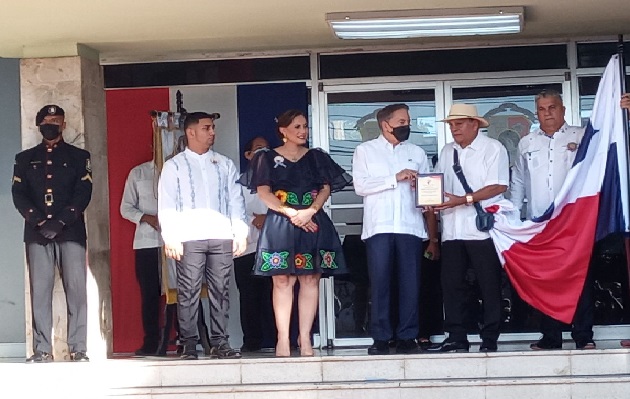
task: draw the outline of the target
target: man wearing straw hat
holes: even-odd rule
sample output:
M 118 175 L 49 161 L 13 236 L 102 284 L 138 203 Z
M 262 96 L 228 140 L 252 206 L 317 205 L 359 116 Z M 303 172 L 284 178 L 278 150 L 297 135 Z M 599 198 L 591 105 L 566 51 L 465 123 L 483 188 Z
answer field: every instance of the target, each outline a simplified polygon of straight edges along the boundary
M 474 269 L 483 302 L 483 323 L 480 333 L 482 340 L 480 352 L 497 351 L 501 311 L 501 265 L 493 243 L 488 232 L 478 230 L 475 220 L 477 213 L 473 203 L 480 202 L 482 208 L 501 200 L 509 182 L 509 167 L 507 151 L 500 142 L 479 133 L 479 129 L 488 126 L 488 122 L 478 115 L 476 106 L 465 104 L 454 104 L 444 122 L 448 123 L 455 142 L 446 144 L 442 150 L 435 171 L 444 174 L 445 202 L 433 209 L 442 213 L 442 283 L 445 315 L 444 328 L 449 335 L 444 342 L 432 346 L 427 350 L 438 352 L 467 352 L 469 348 L 465 324 L 469 318 L 465 313 L 469 287 L 466 281 L 467 269 Z M 453 168 L 454 164 L 460 165 L 469 189 L 465 189 Z

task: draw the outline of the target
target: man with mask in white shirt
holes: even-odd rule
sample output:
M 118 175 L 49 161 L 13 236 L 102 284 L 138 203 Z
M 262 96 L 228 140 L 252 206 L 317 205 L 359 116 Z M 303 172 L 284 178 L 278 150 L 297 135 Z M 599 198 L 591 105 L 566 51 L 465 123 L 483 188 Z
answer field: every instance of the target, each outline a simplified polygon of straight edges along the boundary
M 433 209 L 441 212 L 442 230 L 442 272 L 441 276 L 444 305 L 444 329 L 448 334 L 448 339 L 427 349 L 437 352 L 469 352 L 469 344 L 465 322 L 471 318 L 466 312 L 467 299 L 470 288 L 466 278 L 468 269 L 473 269 L 483 302 L 483 321 L 480 333 L 482 340 L 480 352 L 496 352 L 501 316 L 501 264 L 489 233 L 478 229 L 476 224 L 477 212 L 474 204 L 478 201 L 483 209 L 503 199 L 503 194 L 507 189 L 509 181 L 509 167 L 507 151 L 501 143 L 479 132 L 479 128 L 488 127 L 488 122 L 478 115 L 476 106 L 467 104 L 454 104 L 444 122 L 448 123 L 454 141 L 445 145 L 440 154 L 436 171 L 444 174 L 444 186 L 446 201 Z M 454 171 L 454 164 L 459 166 L 466 181 L 467 189 Z
M 356 148 L 353 158 L 353 180 L 356 193 L 364 198 L 363 224 L 362 239 L 366 242 L 371 294 L 371 310 L 370 333 L 375 343 L 367 350 L 370 355 L 389 354 L 388 340 L 397 339 L 396 353 L 413 353 L 419 351 L 415 339 L 419 333 L 418 314 L 420 271 L 422 255 L 422 242 L 427 236 L 422 210 L 416 207 L 414 184 L 417 173 L 429 173 L 429 163 L 423 148 L 407 142 L 410 134 L 410 124 L 409 107 L 405 104 L 392 104 L 377 112 L 377 121 L 381 130 L 379 137 L 361 144 Z M 439 250 L 435 215 L 429 211 L 425 214 L 430 245 L 427 251 L 435 254 Z M 396 331 L 393 330 L 390 315 L 391 298 L 394 293 L 389 292 L 393 275 L 398 275 L 398 301 L 399 305 Z
M 519 210 L 527 199 L 526 216 L 528 220 L 543 216 L 559 192 L 572 165 L 584 132 L 583 128 L 576 126 L 569 126 L 565 121 L 565 109 L 560 93 L 554 90 L 544 90 L 536 96 L 535 101 L 540 127 L 521 139 L 518 146 L 518 154 L 512 169 L 511 200 Z M 592 284 L 589 272 L 583 291 L 580 297 L 572 325 L 572 336 L 578 349 L 594 349 L 593 332 L 593 301 Z M 535 350 L 562 349 L 562 323 L 546 315 L 542 315 L 541 326 L 542 338 L 529 346 Z
M 211 150 L 215 138 L 214 121 L 220 117 L 217 113 L 194 112 L 187 115 L 184 126 L 187 142 L 186 149 L 169 160 L 164 164 L 158 186 L 158 215 L 167 256 L 177 260 L 178 314 L 181 341 L 185 347 L 181 359 L 190 360 L 197 359 L 196 345 L 199 335 L 197 325 L 199 300 L 204 274 L 208 285 L 211 323 L 210 356 L 221 358 L 240 358 L 240 352 L 231 348 L 228 341 L 229 284 L 233 263 L 233 257 L 242 254 L 246 247 L 248 231 L 244 201 L 241 186 L 237 183 L 238 173 L 234 164 L 230 159 Z

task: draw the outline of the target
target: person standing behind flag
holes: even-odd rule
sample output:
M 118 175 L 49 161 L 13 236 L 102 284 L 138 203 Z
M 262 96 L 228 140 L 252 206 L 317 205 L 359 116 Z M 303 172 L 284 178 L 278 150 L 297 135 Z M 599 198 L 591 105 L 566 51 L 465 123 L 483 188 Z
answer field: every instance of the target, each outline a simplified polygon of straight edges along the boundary
M 145 356 L 157 354 L 160 338 L 159 323 L 161 290 L 160 285 L 161 243 L 157 213 L 157 182 L 159 173 L 153 160 L 136 166 L 131 170 L 126 181 L 120 206 L 120 212 L 123 217 L 136 225 L 133 243 L 133 247 L 135 255 L 135 268 L 136 278 L 140 287 L 142 324 L 144 333 L 143 345 L 134 353 L 139 356 Z
M 584 132 L 583 128 L 576 126 L 569 126 L 565 120 L 565 109 L 560 93 L 554 90 L 543 90 L 535 98 L 538 119 L 541 126 L 521 139 L 518 146 L 518 155 L 512 168 L 511 199 L 517 209 L 521 209 L 527 199 L 526 218 L 533 219 L 542 216 L 552 203 L 560 190 L 572 165 Z M 594 349 L 593 334 L 593 314 L 592 285 L 587 277 L 572 325 L 572 336 L 578 349 Z M 562 323 L 544 314 L 540 324 L 543 337 L 529 347 L 534 350 L 562 349 Z
M 441 152 L 435 172 L 444 173 L 444 186 L 446 201 L 432 210 L 442 211 L 442 284 L 444 303 L 444 330 L 450 334 L 444 342 L 430 346 L 427 350 L 438 352 L 469 352 L 469 345 L 465 323 L 470 318 L 465 314 L 467 293 L 469 289 L 466 279 L 467 270 L 473 268 L 477 279 L 483 302 L 483 322 L 480 334 L 482 341 L 479 352 L 496 352 L 501 318 L 501 265 L 494 244 L 487 231 L 480 231 L 476 225 L 477 212 L 473 204 L 480 201 L 482 208 L 502 200 L 509 181 L 509 168 L 508 155 L 504 146 L 496 140 L 479 133 L 479 129 L 488 126 L 488 122 L 478 115 L 476 106 L 467 104 L 453 104 L 447 118 L 442 121 L 449 125 L 454 141 L 445 145 Z M 469 188 L 465 188 L 455 171 L 454 165 L 459 165 Z
M 620 104 L 622 108 L 627 110 L 630 118 L 630 93 L 626 93 L 622 95 Z M 621 346 L 626 348 L 630 348 L 630 339 L 626 339 L 628 340 L 622 340 L 621 342 Z

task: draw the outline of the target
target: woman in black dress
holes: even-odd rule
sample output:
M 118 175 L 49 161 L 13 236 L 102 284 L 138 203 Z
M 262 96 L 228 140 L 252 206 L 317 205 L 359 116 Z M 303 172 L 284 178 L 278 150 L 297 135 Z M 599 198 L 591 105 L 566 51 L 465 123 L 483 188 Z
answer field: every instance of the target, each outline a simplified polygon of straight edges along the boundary
M 339 190 L 351 182 L 351 177 L 321 149 L 307 149 L 308 131 L 307 118 L 301 111 L 289 110 L 278 117 L 278 133 L 284 144 L 274 149 L 259 152 L 252 161 L 250 169 L 241 179 L 241 183 L 256 192 L 269 209 L 258 242 L 255 265 L 253 271 L 254 275 L 273 276 L 273 304 L 278 334 L 275 356 L 290 356 L 289 329 L 295 281 L 299 281 L 298 307 L 300 352 L 302 356 L 313 356 L 313 350 L 310 338 L 311 330 L 317 311 L 319 295 L 319 280 L 320 276 L 347 272 L 339 237 L 330 219 L 322 209 L 331 192 Z

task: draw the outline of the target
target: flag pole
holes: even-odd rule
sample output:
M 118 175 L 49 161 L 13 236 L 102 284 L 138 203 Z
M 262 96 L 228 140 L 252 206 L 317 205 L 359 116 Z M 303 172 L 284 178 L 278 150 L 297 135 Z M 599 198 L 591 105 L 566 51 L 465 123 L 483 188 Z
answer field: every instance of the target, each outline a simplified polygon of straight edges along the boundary
M 626 73 L 623 35 L 621 33 L 618 38 L 617 52 L 618 56 L 620 79 L 620 87 L 622 95 L 627 92 L 626 83 Z M 630 111 L 624 110 L 622 113 L 622 125 L 624 136 L 626 139 L 626 151 L 627 177 L 629 181 L 628 186 L 630 190 L 630 143 L 628 119 L 628 114 Z M 628 237 L 626 231 L 625 243 L 626 257 L 628 275 L 629 285 L 630 283 L 630 237 Z

